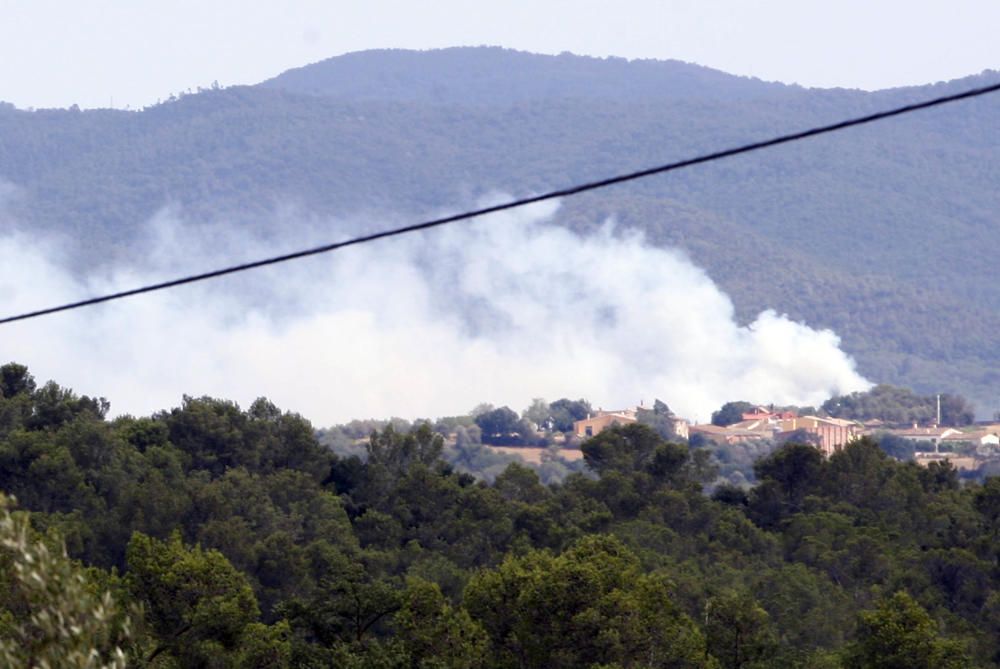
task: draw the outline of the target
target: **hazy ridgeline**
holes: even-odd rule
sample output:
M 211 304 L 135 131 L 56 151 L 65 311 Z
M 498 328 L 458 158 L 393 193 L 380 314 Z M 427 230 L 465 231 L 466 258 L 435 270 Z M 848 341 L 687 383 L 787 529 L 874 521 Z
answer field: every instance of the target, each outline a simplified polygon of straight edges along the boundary
M 992 73 L 944 84 L 872 93 L 842 90 L 810 90 L 740 78 L 686 64 L 537 56 L 495 49 L 462 49 L 428 53 L 372 52 L 347 56 L 286 73 L 260 86 L 203 91 L 138 112 L 0 109 L 0 170 L 3 230 L 19 229 L 22 237 L 3 243 L 22 245 L 75 274 L 33 279 L 54 290 L 25 289 L 8 263 L 4 280 L 21 304 L 37 306 L 26 297 L 71 296 L 99 288 L 332 239 L 467 206 L 496 191 L 519 195 L 733 145 L 991 81 Z M 733 301 L 737 324 L 752 323 L 765 308 L 837 334 L 864 378 L 910 386 L 921 392 L 957 392 L 973 398 L 984 415 L 995 410 L 1000 293 L 993 269 L 999 248 L 997 99 L 986 98 L 565 201 L 551 217 L 556 225 L 589 235 L 613 218 L 620 238 L 641 230 L 647 244 L 684 251 Z M 268 334 L 255 340 L 265 359 L 269 338 L 284 336 L 311 313 L 308 300 L 300 300 L 296 281 L 230 280 L 216 290 L 230 310 L 213 305 L 209 320 L 224 320 L 232 333 L 246 313 L 267 312 L 257 322 Z M 511 234 L 507 254 L 523 253 L 531 266 L 516 268 L 554 281 L 562 268 L 571 282 L 603 271 L 569 239 L 543 256 Z M 408 279 L 414 264 L 430 276 L 443 259 L 412 251 L 398 269 L 388 267 L 399 250 L 388 243 L 372 248 L 385 295 Z M 593 298 L 589 319 L 608 305 L 592 293 L 541 301 L 548 311 L 533 321 L 540 332 L 577 317 Z M 208 349 L 198 358 L 199 317 L 183 328 L 171 328 L 185 355 L 211 379 L 215 367 Z M 484 315 L 474 300 L 464 300 L 447 311 L 463 333 L 475 335 Z M 623 299 L 641 300 L 648 287 L 634 282 L 612 285 Z M 84 374 L 53 367 L 42 372 L 83 387 Z M 318 343 L 290 366 L 306 370 L 320 356 Z M 359 385 L 349 379 L 310 380 L 307 395 L 322 386 Z M 679 329 L 697 314 L 679 304 L 671 314 Z M 195 387 L 179 384 L 151 404 L 156 407 Z M 591 390 L 581 386 L 549 389 L 523 384 L 552 396 Z M 610 401 L 635 401 L 638 392 L 674 393 L 659 387 L 608 397 Z M 206 298 L 196 291 L 176 299 L 185 306 Z M 203 392 L 239 396 L 208 381 Z M 281 269 L 270 277 L 309 275 L 306 270 Z M 78 347 L 99 350 L 101 338 L 90 329 L 91 341 Z M 821 381 L 816 391 L 850 390 Z M 493 400 L 509 402 L 501 383 Z M 140 348 L 130 355 L 141 365 L 146 357 Z M 398 406 L 365 413 L 400 413 Z

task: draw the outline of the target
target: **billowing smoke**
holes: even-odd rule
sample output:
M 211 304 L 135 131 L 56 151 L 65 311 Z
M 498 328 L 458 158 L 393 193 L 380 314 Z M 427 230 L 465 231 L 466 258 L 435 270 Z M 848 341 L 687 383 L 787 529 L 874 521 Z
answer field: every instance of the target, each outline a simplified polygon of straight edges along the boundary
M 481 401 L 521 409 L 534 397 L 587 397 L 597 406 L 618 407 L 662 397 L 679 415 L 704 420 L 725 401 L 736 399 L 784 404 L 815 404 L 832 394 L 867 388 L 833 332 L 814 330 L 767 310 L 746 328 L 736 324 L 732 303 L 701 270 L 679 253 L 645 245 L 640 236 L 614 232 L 611 226 L 587 238 L 548 223 L 557 205 L 541 205 L 404 238 L 398 238 L 217 281 L 0 327 L 0 358 L 26 363 L 40 381 L 51 378 L 84 394 L 108 396 L 114 413 L 145 414 L 179 404 L 182 394 L 226 397 L 244 405 L 261 395 L 324 426 L 356 417 L 433 416 L 463 413 Z M 153 234 L 139 261 L 82 280 L 69 274 L 57 250 L 18 233 L 0 236 L 0 304 L 5 315 L 276 252 L 273 243 L 250 242 L 238 231 L 200 233 L 164 214 L 152 223 Z

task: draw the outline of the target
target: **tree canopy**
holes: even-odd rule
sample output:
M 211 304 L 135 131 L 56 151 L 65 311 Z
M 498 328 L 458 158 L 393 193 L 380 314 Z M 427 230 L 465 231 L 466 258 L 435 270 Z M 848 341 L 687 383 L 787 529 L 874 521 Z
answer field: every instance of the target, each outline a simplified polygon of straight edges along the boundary
M 756 461 L 754 487 L 720 487 L 709 497 L 704 486 L 716 476 L 708 450 L 668 440 L 643 423 L 611 427 L 581 445 L 587 470 L 546 485 L 534 469 L 513 463 L 488 482 L 458 471 L 442 459 L 446 447 L 429 422 L 398 429 L 390 421 L 371 433 L 361 454 L 338 456 L 321 445 L 309 423 L 261 398 L 247 409 L 217 398 L 193 398 L 148 417 L 109 418 L 64 387 L 28 383 L 27 371 L 10 368 L 13 390 L 0 398 L 0 488 L 17 496 L 20 511 L 0 513 L 0 653 L 12 667 L 51 657 L 52 666 L 383 667 L 850 667 L 1000 667 L 1000 494 L 996 478 L 966 483 L 948 466 L 923 467 L 888 457 L 873 440 L 862 439 L 827 458 L 810 445 L 788 443 Z M 44 402 L 56 420 L 28 421 L 37 402 Z M 99 658 L 99 664 L 73 664 L 82 656 Z

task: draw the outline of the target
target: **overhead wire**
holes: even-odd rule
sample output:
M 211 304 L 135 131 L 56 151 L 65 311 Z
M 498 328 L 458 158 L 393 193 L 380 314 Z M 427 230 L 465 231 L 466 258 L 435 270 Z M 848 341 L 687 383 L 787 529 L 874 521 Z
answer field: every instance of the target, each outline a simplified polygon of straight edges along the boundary
M 730 157 L 838 131 L 962 100 L 969 99 L 1000 91 L 1000 82 L 897 107 L 874 113 L 705 154 L 682 160 L 567 187 L 416 223 L 293 252 L 269 257 L 122 291 L 111 293 L 60 305 L 0 318 L 0 325 L 82 308 L 138 295 L 167 289 L 307 257 L 331 252 L 344 248 L 429 229 L 548 200 L 567 197 Z

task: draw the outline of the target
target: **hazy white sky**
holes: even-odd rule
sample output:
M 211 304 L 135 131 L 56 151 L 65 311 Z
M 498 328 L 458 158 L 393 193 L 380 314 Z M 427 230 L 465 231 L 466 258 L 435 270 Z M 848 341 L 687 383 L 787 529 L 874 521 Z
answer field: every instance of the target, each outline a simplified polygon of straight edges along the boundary
M 241 0 L 0 0 L 0 99 L 21 106 L 141 106 L 198 85 L 255 83 L 291 68 L 350 51 L 384 47 L 419 48 L 488 44 L 546 53 L 569 51 L 580 54 L 687 60 L 735 73 L 811 86 L 877 88 L 944 80 L 1000 67 L 1000 42 L 994 32 L 1000 24 L 1000 0 L 842 0 L 838 2 L 802 0 L 513 0 L 489 2 L 466 0 L 287 0 L 281 3 Z

